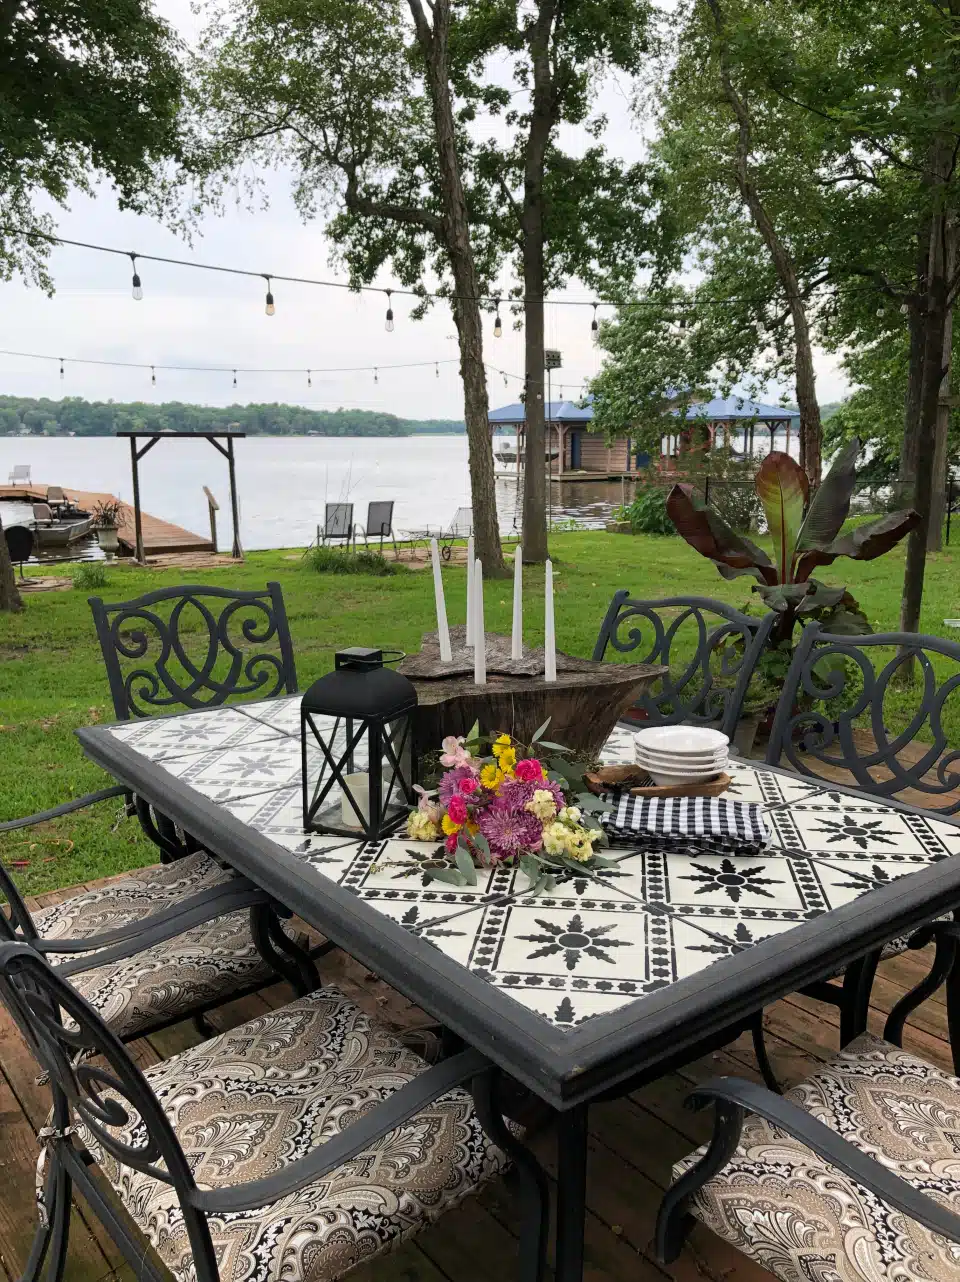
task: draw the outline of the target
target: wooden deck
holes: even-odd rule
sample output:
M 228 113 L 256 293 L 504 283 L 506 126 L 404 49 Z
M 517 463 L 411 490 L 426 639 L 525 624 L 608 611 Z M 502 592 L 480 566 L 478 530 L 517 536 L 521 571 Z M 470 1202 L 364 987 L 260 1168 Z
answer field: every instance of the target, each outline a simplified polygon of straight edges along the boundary
M 585 1282 L 770 1282 L 770 1275 L 700 1228 L 680 1260 L 666 1272 L 654 1262 L 650 1245 L 657 1208 L 673 1162 L 707 1137 L 710 1117 L 688 1113 L 682 1101 L 694 1083 L 723 1072 L 759 1080 L 747 1037 L 616 1103 L 596 1105 L 591 1111 Z M 518 1219 L 511 1177 L 467 1202 L 399 1251 L 350 1275 L 357 1282 L 485 1282 L 514 1279 Z M 36 1131 L 43 1123 L 49 1104 L 48 1088 L 36 1084 L 37 1066 L 15 1029 L 0 1008 L 0 1278 L 14 1282 L 26 1258 L 35 1223 L 34 1170 L 37 1156 Z M 837 1011 L 796 995 L 770 1008 L 765 1016 L 772 1059 L 782 1081 L 789 1085 L 805 1076 L 838 1045 Z M 134 1282 L 135 1276 L 88 1208 L 79 1203 L 75 1206 L 67 1282 Z M 321 972 L 360 1005 L 402 1030 L 426 1023 L 425 1015 L 345 955 L 337 952 L 322 960 Z M 875 985 L 870 1027 L 880 1033 L 885 1015 L 900 996 L 927 972 L 929 953 L 916 953 L 883 963 Z M 916 1011 L 904 1044 L 950 1070 L 951 1066 L 942 992 Z M 189 1021 L 131 1045 L 132 1052 L 143 1067 L 201 1040 Z M 224 1006 L 209 1018 L 224 1030 L 290 998 L 284 984 Z M 536 1136 L 534 1144 L 551 1176 L 555 1169 L 552 1137 L 547 1129 Z M 84 887 L 40 896 L 29 904 L 38 908 L 61 900 Z
M 211 540 L 141 510 L 141 517 L 145 556 L 190 552 L 212 553 L 214 549 Z M 66 494 L 87 512 L 98 502 L 121 502 L 124 516 L 118 535 L 124 555 L 135 553 L 135 528 L 133 507 L 108 493 L 81 490 L 70 487 L 63 487 Z M 32 484 L 28 486 L 0 485 L 0 499 L 19 499 L 31 502 L 42 502 L 46 500 L 47 484 Z

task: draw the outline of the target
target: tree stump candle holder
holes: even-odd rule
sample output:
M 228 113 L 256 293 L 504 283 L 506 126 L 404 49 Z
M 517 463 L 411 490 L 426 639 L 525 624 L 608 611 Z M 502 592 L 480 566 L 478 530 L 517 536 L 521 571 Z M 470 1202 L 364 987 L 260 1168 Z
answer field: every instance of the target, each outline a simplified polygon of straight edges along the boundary
M 529 742 L 537 729 L 550 718 L 547 738 L 585 756 L 597 756 L 620 717 L 649 685 L 669 671 L 663 665 L 600 663 L 557 652 L 557 681 L 544 681 L 544 650 L 525 648 L 522 660 L 511 660 L 511 638 L 491 633 L 486 633 L 486 684 L 473 684 L 474 650 L 465 643 L 465 627 L 450 628 L 452 661 L 442 662 L 436 633 L 425 634 L 420 652 L 408 656 L 397 669 L 413 681 L 419 699 L 414 718 L 415 750 L 418 754 L 436 750 L 446 735 L 466 735 L 477 721 L 482 733 L 508 731 L 521 741 Z

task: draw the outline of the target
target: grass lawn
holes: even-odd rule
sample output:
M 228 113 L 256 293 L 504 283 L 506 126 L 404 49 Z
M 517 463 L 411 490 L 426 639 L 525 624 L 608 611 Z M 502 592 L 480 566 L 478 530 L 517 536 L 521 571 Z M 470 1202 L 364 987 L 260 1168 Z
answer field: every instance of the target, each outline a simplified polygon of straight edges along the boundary
M 21 615 L 0 615 L 0 821 L 35 812 L 111 783 L 99 768 L 85 760 L 73 733 L 77 727 L 112 719 L 112 705 L 84 590 L 30 595 Z M 253 587 L 275 578 L 281 583 L 291 626 L 301 689 L 331 668 L 334 650 L 351 644 L 418 649 L 421 634 L 435 625 L 430 572 L 405 570 L 390 576 L 316 574 L 295 552 L 251 552 L 242 566 L 193 573 L 205 583 Z M 570 653 L 589 657 L 607 604 L 615 590 L 626 587 L 637 597 L 655 598 L 683 592 L 715 597 L 742 606 L 750 599 L 750 579 L 722 580 L 713 567 L 678 538 L 590 533 L 557 534 L 553 539 L 558 645 Z M 155 861 L 155 849 L 141 834 L 136 820 L 120 820 L 116 803 L 108 802 L 41 827 L 0 837 L 0 855 L 26 893 L 38 893 Z M 825 582 L 848 585 L 878 631 L 897 627 L 904 554 L 901 549 L 864 565 L 841 561 L 821 572 Z M 946 550 L 928 560 L 922 631 L 945 636 L 942 619 L 960 615 L 960 579 L 956 554 Z M 148 571 L 118 565 L 108 570 L 108 586 L 97 593 L 108 600 L 123 600 L 184 579 L 182 570 Z M 512 586 L 505 581 L 487 584 L 485 608 L 488 631 L 510 632 Z M 542 574 L 525 573 L 525 639 L 530 645 L 542 642 Z M 452 623 L 465 618 L 464 568 L 445 569 L 448 615 Z

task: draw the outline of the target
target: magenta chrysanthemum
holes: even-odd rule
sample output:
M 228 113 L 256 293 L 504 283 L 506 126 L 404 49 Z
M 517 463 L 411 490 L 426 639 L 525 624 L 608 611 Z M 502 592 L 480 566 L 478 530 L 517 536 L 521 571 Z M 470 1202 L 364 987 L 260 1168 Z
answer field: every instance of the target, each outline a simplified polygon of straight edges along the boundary
M 552 781 L 546 780 L 531 782 L 513 779 L 503 782 L 500 791 L 500 799 L 511 808 L 519 810 L 533 797 L 535 791 L 542 790 L 548 791 L 553 797 L 558 811 L 566 805 L 563 793 L 559 785 Z
M 460 781 L 466 778 L 475 777 L 476 772 L 473 768 L 466 766 L 460 766 L 447 771 L 440 780 L 438 789 L 439 799 L 444 806 L 448 805 L 452 797 L 458 792 Z
M 491 852 L 495 859 L 510 858 L 522 851 L 533 851 L 539 849 L 542 843 L 542 825 L 532 814 L 507 803 L 501 798 L 479 814 L 479 825 L 490 846 Z

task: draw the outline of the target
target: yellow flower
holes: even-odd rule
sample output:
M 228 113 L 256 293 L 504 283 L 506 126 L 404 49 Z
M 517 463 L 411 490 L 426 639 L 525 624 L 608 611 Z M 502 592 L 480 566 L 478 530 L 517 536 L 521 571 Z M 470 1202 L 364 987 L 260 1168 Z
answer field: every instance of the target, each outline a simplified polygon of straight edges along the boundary
M 506 749 L 510 748 L 512 741 L 510 735 L 503 733 L 495 740 L 492 746 L 492 752 L 495 757 L 499 758 L 502 752 Z
M 481 768 L 480 776 L 481 784 L 490 791 L 496 792 L 499 788 L 503 781 L 504 777 L 503 771 L 495 763 L 490 763 Z
M 407 834 L 412 840 L 431 841 L 436 840 L 439 836 L 439 828 L 429 815 L 419 810 L 415 810 L 408 816 L 407 825 Z
M 524 808 L 542 821 L 552 820 L 557 813 L 555 800 L 553 794 L 547 789 L 536 789 L 533 794 L 531 800 L 527 802 Z
M 543 848 L 550 855 L 561 855 L 566 853 L 568 848 L 568 840 L 571 835 L 569 831 L 562 823 L 554 822 L 543 829 Z
M 500 767 L 503 772 L 508 775 L 512 775 L 517 758 L 515 748 L 508 747 L 501 750 L 498 758 Z
M 445 813 L 442 819 L 442 828 L 444 833 L 449 836 L 460 831 L 461 825 L 457 824 Z

